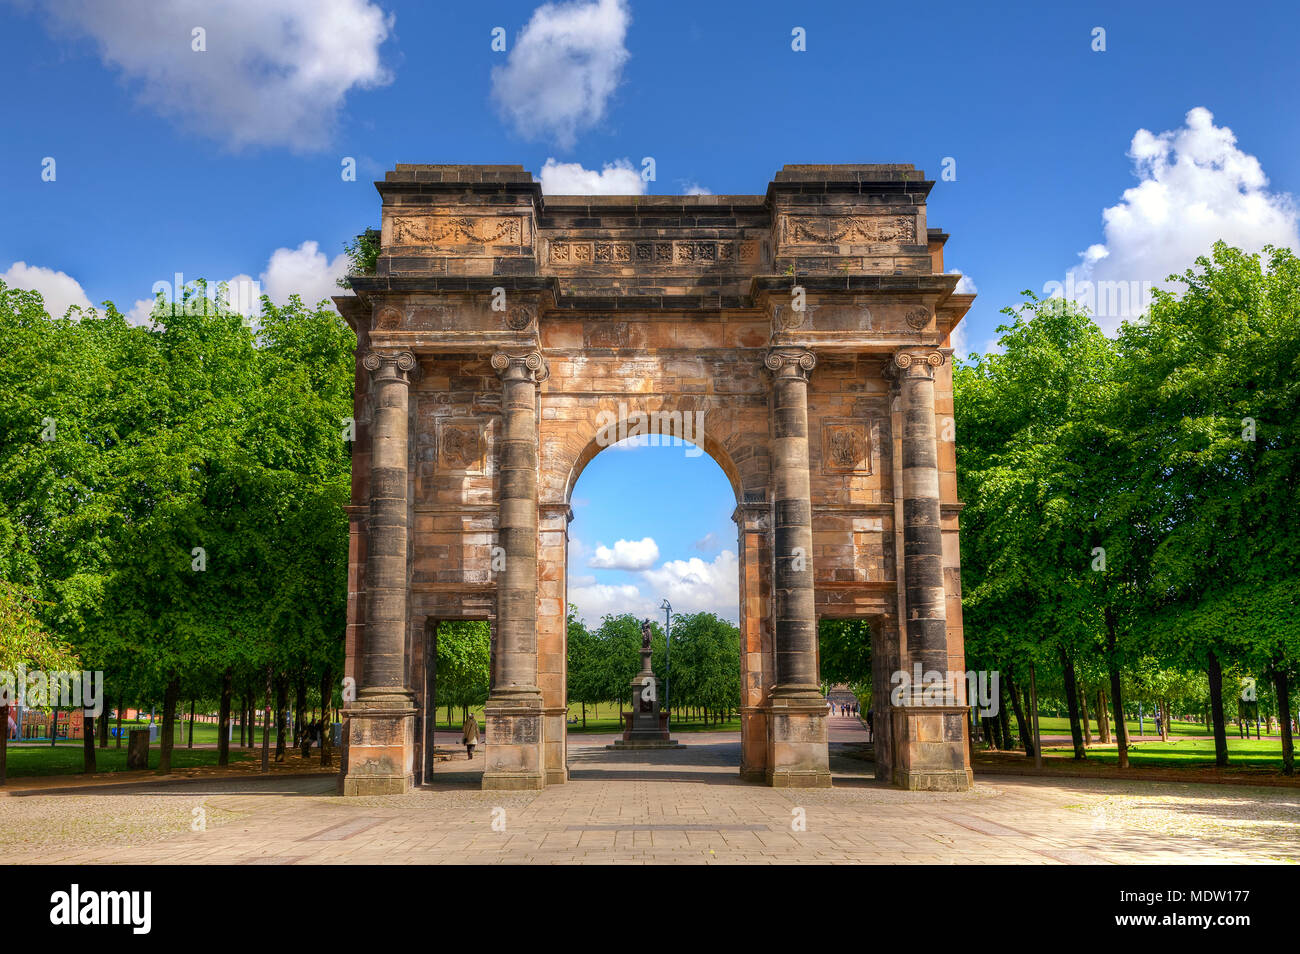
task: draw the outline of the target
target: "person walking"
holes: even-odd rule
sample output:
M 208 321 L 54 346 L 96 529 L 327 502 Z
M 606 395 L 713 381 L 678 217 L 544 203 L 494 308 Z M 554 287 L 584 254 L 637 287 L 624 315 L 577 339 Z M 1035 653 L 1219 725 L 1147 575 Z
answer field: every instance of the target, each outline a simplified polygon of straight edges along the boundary
M 873 726 L 873 710 L 868 708 L 866 715 L 866 720 L 868 735 L 868 741 L 874 741 Z
M 479 740 L 479 726 L 474 716 L 471 712 L 463 722 L 462 731 L 462 741 L 465 745 L 467 750 L 467 757 L 472 760 L 474 756 L 474 750 Z

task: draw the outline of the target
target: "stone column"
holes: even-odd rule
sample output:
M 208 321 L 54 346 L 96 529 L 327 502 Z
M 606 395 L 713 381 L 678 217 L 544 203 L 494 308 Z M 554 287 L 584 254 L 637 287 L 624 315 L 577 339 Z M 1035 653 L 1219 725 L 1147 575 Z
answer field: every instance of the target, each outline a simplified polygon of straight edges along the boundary
M 357 699 L 348 708 L 348 763 L 343 789 L 346 795 L 405 793 L 413 786 L 416 706 L 408 684 L 406 659 L 408 531 L 408 390 L 413 377 L 418 374 L 418 363 L 412 353 L 369 351 L 361 361 L 371 377 L 371 447 L 369 485 L 370 509 L 367 527 L 364 641 Z
M 946 360 L 939 351 L 905 349 L 895 353 L 887 369 L 896 382 L 902 430 L 899 445 L 901 456 L 901 489 L 903 529 L 903 573 L 906 620 L 904 668 L 911 690 L 894 709 L 894 784 L 910 789 L 965 790 L 971 781 L 966 744 L 966 707 L 957 705 L 958 697 L 927 698 L 914 676 L 918 663 L 923 677 L 936 672 L 949 686 L 947 631 L 936 429 L 934 372 Z
M 773 375 L 771 402 L 774 579 L 773 592 L 775 684 L 770 694 L 769 755 L 766 768 L 767 781 L 778 786 L 822 787 L 830 785 L 825 705 L 820 689 L 813 567 L 807 408 L 808 374 L 816 364 L 813 352 L 797 349 L 774 349 L 767 354 L 764 362 Z
M 537 602 L 538 594 L 538 385 L 548 377 L 547 365 L 538 351 L 519 353 L 498 352 L 490 359 L 503 384 L 499 471 L 499 504 L 498 541 L 504 566 L 497 574 L 497 639 L 493 685 L 485 709 L 486 727 L 484 789 L 540 789 L 546 785 L 543 758 L 543 697 L 538 682 Z

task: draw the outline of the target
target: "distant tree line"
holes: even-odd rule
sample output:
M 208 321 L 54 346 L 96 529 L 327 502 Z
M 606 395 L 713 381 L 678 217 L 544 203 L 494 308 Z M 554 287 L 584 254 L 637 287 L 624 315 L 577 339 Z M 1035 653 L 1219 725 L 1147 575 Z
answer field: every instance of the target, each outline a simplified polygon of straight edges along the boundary
M 227 727 L 234 715 L 244 730 L 269 706 L 278 756 L 285 750 L 287 712 L 320 709 L 325 722 L 339 699 L 346 590 L 354 334 L 333 309 L 306 307 L 296 296 L 282 308 L 265 299 L 255 324 L 229 309 L 201 283 L 186 289 L 179 304 L 157 301 L 152 328 L 132 325 L 115 309 L 51 318 L 36 293 L 0 285 L 0 573 L 10 603 L 24 608 L 32 626 L 74 653 L 81 669 L 104 671 L 109 708 L 162 706 L 161 771 L 169 770 L 176 712 L 186 701 L 208 701 L 220 708 L 220 763 L 228 762 Z M 108 720 L 85 724 L 85 771 L 95 770 L 94 733 L 107 746 Z M 321 758 L 330 760 L 327 732 Z
M 668 677 L 667 693 L 673 719 L 697 717 L 715 724 L 729 719 L 740 707 L 740 638 L 737 626 L 711 613 L 675 614 L 671 621 L 671 671 L 663 625 L 651 620 L 652 667 L 661 684 Z M 587 706 L 603 703 L 631 706 L 631 681 L 640 669 L 641 629 L 642 621 L 632 614 L 606 615 L 594 630 L 588 628 L 571 605 L 568 620 L 568 694 L 570 703 L 580 703 L 584 725 Z
M 1117 743 L 1121 768 L 1128 762 L 1124 716 L 1134 696 L 1171 714 L 1204 711 L 1214 734 L 1217 765 L 1227 765 L 1226 721 L 1264 711 L 1277 716 L 1282 736 L 1282 771 L 1294 773 L 1291 692 L 1300 656 L 1300 334 L 1300 261 L 1287 249 L 1249 255 L 1220 243 L 1181 277 L 1180 294 L 1157 292 L 1148 314 L 1108 339 L 1085 311 L 1059 299 L 1040 300 L 1029 294 L 1000 330 L 1000 352 L 975 356 L 954 373 L 963 598 L 967 667 L 999 670 L 1021 742 L 1033 753 L 1029 688 L 1065 701 L 1076 758 L 1085 758 L 1089 718 Z M 1005 707 L 1001 717 L 986 723 L 987 737 L 1008 746 L 1012 733 Z

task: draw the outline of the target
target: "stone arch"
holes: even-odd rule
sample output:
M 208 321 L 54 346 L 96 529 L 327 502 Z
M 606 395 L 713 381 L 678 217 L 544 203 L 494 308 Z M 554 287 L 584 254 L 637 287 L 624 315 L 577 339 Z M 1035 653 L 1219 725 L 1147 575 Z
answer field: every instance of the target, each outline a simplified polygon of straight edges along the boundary
M 372 275 L 350 275 L 352 293 L 335 299 L 358 339 L 346 670 L 360 688 L 346 715 L 344 793 L 400 793 L 412 785 L 416 705 L 409 680 L 412 627 L 426 615 L 483 613 L 498 631 L 484 755 L 486 789 L 538 788 L 564 780 L 566 544 L 573 485 L 600 448 L 595 433 L 637 412 L 679 413 L 706 414 L 698 446 L 720 464 L 735 492 L 742 578 L 745 750 L 741 769 L 774 785 L 830 785 L 824 703 L 817 672 L 818 615 L 877 616 L 901 666 L 963 669 L 955 439 L 936 419 L 952 413 L 951 333 L 973 302 L 943 266 L 944 232 L 927 226 L 929 181 L 910 164 L 785 166 L 762 194 L 717 196 L 553 196 L 544 201 L 535 178 L 520 166 L 397 166 L 378 186 L 383 202 L 380 248 Z M 894 783 L 912 788 L 964 788 L 971 783 L 963 709 L 912 696 L 889 712 Z
M 562 422 L 543 420 L 541 465 L 539 583 L 544 603 L 563 590 L 562 604 L 567 610 L 568 538 L 573 490 L 589 463 L 624 436 L 633 436 L 637 431 L 690 441 L 719 468 L 732 488 L 737 526 L 738 608 L 741 648 L 742 775 L 755 781 L 764 778 L 768 756 L 766 693 L 773 679 L 772 636 L 767 588 L 770 584 L 767 508 L 768 476 L 766 406 L 739 407 L 709 395 L 658 392 L 646 395 L 593 395 L 580 413 L 567 416 Z M 567 626 L 558 612 L 538 613 L 539 665 L 545 706 L 545 760 L 549 782 L 567 779 L 567 732 L 562 714 L 567 714 Z M 541 399 L 544 412 L 548 400 L 544 390 Z
M 730 483 L 737 505 L 744 499 L 744 478 L 723 441 L 707 430 L 697 434 L 694 424 L 687 423 L 686 415 L 707 414 L 707 409 L 691 407 L 691 400 L 679 402 L 687 406 L 672 408 L 662 407 L 644 411 L 632 411 L 624 417 L 612 419 L 606 427 L 597 426 L 597 433 L 592 434 L 580 451 L 572 456 L 568 477 L 565 482 L 564 502 L 570 504 L 573 490 L 588 464 L 600 453 L 614 445 L 602 437 L 603 432 L 615 437 L 620 434 L 635 436 L 632 430 L 636 425 L 636 414 L 663 415 L 658 419 L 670 424 L 665 431 L 657 430 L 649 432 L 662 437 L 680 439 L 695 445 L 718 465 Z M 663 401 L 664 406 L 676 403 L 671 398 Z M 761 485 L 752 489 L 762 492 Z M 751 483 L 758 482 L 751 477 Z

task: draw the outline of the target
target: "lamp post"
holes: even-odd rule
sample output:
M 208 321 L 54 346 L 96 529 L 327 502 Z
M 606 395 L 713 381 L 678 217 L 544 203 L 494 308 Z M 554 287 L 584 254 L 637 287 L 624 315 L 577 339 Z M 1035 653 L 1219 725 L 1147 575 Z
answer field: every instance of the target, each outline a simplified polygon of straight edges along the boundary
M 672 608 L 670 602 L 665 598 L 661 604 L 661 608 L 665 610 L 665 633 L 666 641 L 664 703 L 666 718 L 665 728 L 671 733 L 671 711 L 669 705 L 669 695 L 671 668 L 671 626 L 670 621 Z

